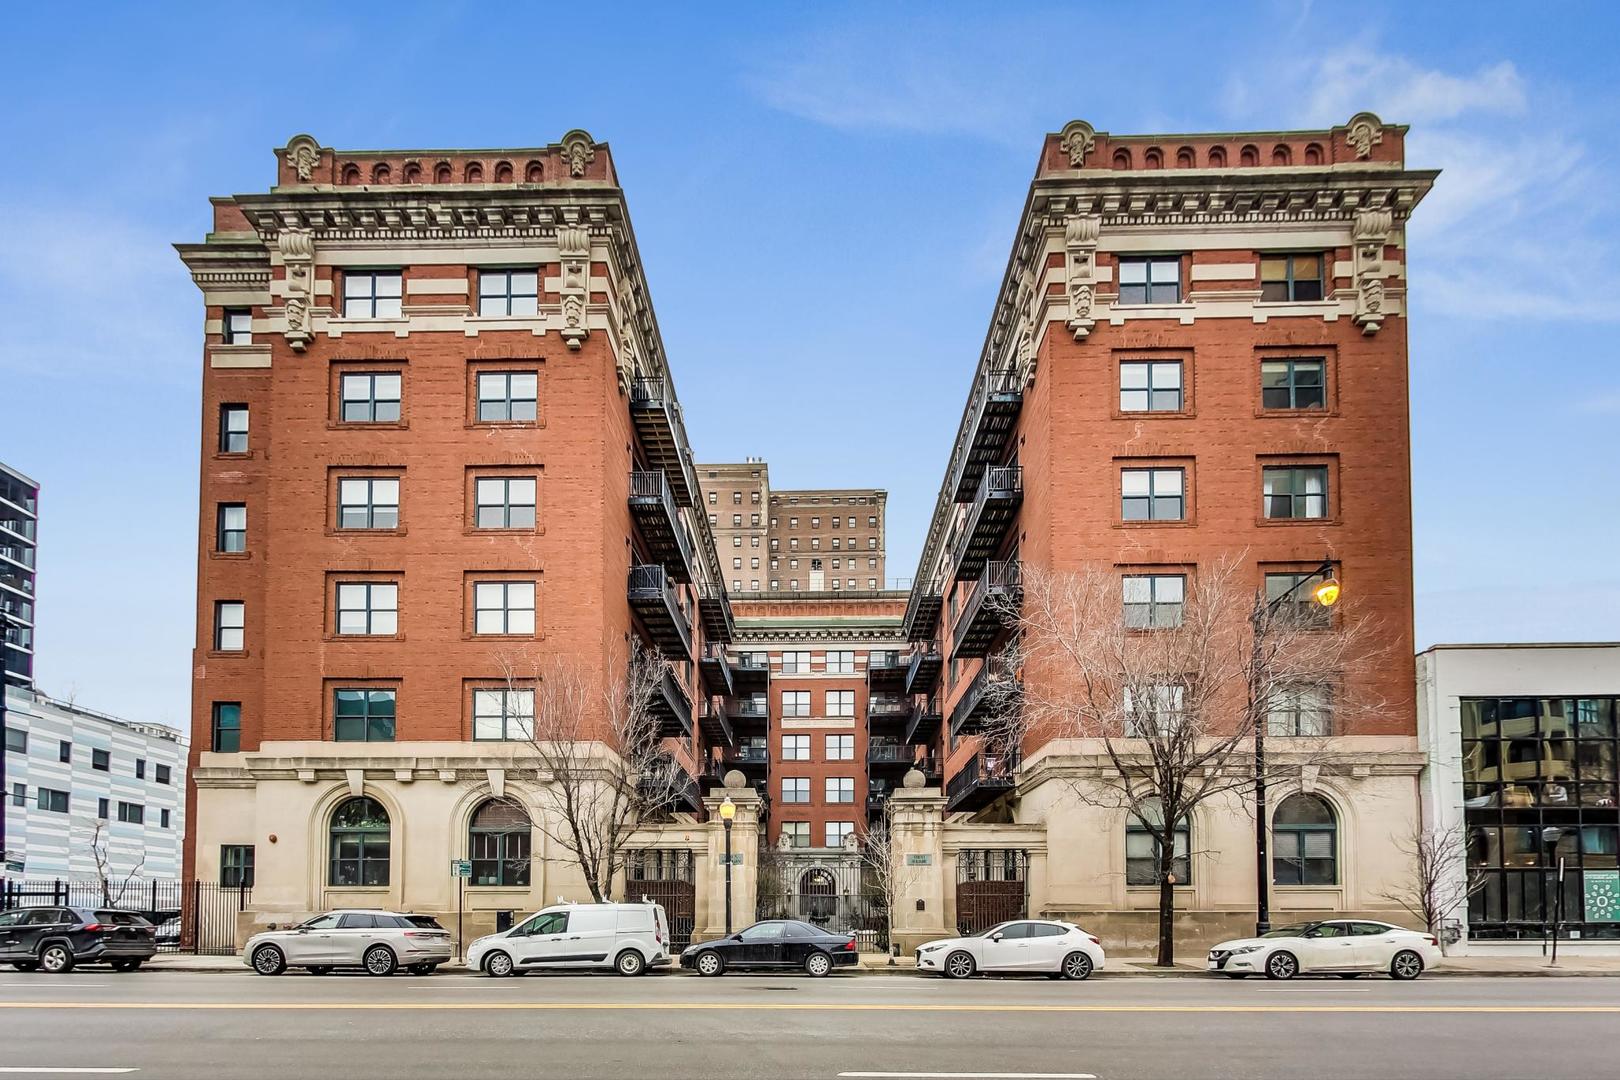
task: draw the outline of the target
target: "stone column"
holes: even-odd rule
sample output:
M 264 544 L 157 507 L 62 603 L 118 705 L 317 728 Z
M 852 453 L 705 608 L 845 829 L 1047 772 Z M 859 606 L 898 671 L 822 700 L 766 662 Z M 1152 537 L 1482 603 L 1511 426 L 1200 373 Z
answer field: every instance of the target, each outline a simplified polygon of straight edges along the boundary
M 907 775 L 904 785 L 890 794 L 892 810 L 891 840 L 896 850 L 896 883 L 894 905 L 894 942 L 905 955 L 925 941 L 949 936 L 946 919 L 947 884 L 943 846 L 943 823 L 946 800 L 940 788 L 922 787 L 922 775 L 915 771 Z
M 693 940 L 707 940 L 723 936 L 726 898 L 725 837 L 720 807 L 728 796 L 737 808 L 731 831 L 733 932 L 753 923 L 756 903 L 757 861 L 759 849 L 761 798 L 740 772 L 733 770 L 725 775 L 725 788 L 703 797 L 707 813 L 708 851 L 699 855 L 708 864 L 695 875 L 701 883 L 707 877 L 706 893 L 701 898 Z

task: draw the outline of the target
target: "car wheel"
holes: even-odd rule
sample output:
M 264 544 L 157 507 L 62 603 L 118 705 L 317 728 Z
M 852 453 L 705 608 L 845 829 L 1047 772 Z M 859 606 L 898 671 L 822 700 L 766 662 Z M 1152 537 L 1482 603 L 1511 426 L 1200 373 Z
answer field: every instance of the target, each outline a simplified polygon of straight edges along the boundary
M 617 972 L 624 976 L 639 976 L 645 970 L 645 960 L 641 953 L 635 949 L 626 949 L 617 956 L 615 964 Z
M 19 972 L 32 972 L 37 970 L 39 966 L 38 961 L 16 961 L 13 965 Z
M 64 974 L 71 971 L 75 965 L 75 959 L 71 950 L 65 945 L 57 943 L 46 946 L 40 955 L 40 966 L 48 974 Z
M 411 974 L 421 976 L 432 975 L 435 971 L 438 965 L 430 962 L 421 962 L 410 965 L 408 969 Z
M 493 977 L 506 977 L 513 974 L 514 966 L 511 956 L 503 951 L 497 950 L 489 953 L 483 958 L 482 967 L 485 973 Z
M 309 974 L 318 976 L 328 974 L 333 969 L 328 966 L 316 965 L 318 966 L 311 966 L 306 969 Z
M 1075 951 L 1066 956 L 1062 965 L 1061 974 L 1064 979 L 1074 981 L 1083 981 L 1091 975 L 1093 967 L 1093 963 L 1087 954 L 1081 951 Z
M 963 950 L 949 954 L 942 968 L 947 977 L 955 979 L 966 979 L 975 973 L 975 963 L 972 956 Z
M 1292 979 L 1298 972 L 1299 965 L 1295 955 L 1286 951 L 1279 951 L 1272 954 L 1266 962 L 1266 977 L 1273 980 L 1285 980 Z
M 142 962 L 141 960 L 124 960 L 112 962 L 111 966 L 115 972 L 132 972 L 138 970 Z
M 397 960 L 392 950 L 385 946 L 377 945 L 367 950 L 363 956 L 364 967 L 369 974 L 376 976 L 388 976 L 393 974 L 397 967 Z
M 725 962 L 719 953 L 709 949 L 699 954 L 695 961 L 695 968 L 700 975 L 712 977 L 721 975 L 725 969 Z
M 252 967 L 259 975 L 273 976 L 281 974 L 286 968 L 285 956 L 278 947 L 271 945 L 264 945 L 255 950 L 252 956 Z
M 1390 971 L 1391 977 L 1397 980 L 1406 981 L 1417 979 L 1424 969 L 1423 959 L 1416 952 L 1409 950 L 1403 950 L 1395 955 L 1391 962 Z
M 824 952 L 818 950 L 810 953 L 806 958 L 804 965 L 806 973 L 813 977 L 819 978 L 827 976 L 832 968 L 831 958 Z

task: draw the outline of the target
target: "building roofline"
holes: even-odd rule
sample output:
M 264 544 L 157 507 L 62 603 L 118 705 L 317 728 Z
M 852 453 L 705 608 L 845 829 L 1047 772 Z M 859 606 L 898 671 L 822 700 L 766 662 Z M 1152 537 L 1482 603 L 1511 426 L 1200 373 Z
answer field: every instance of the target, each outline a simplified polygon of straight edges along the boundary
M 1440 651 L 1538 649 L 1620 649 L 1620 642 L 1612 641 L 1587 641 L 1583 642 L 1519 642 L 1437 643 L 1419 651 L 1417 655 Z
M 1 461 L 0 463 L 0 471 L 10 475 L 27 484 L 37 488 L 41 486 L 38 481 Z
M 186 745 L 187 741 L 183 732 L 167 725 L 130 720 L 55 698 L 35 688 L 13 687 L 20 692 L 38 701 L 65 712 L 116 725 L 136 732 Z

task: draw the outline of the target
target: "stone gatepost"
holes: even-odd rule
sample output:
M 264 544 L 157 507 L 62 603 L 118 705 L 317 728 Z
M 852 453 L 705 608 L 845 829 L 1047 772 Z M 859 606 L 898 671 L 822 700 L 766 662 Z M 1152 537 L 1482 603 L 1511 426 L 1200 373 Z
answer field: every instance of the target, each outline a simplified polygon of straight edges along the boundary
M 943 845 L 943 825 L 946 800 L 940 788 L 925 788 L 922 774 L 914 770 L 907 775 L 901 787 L 891 792 L 891 840 L 896 850 L 896 881 L 893 918 L 895 943 L 904 956 L 926 941 L 951 935 L 946 919 L 947 880 Z
M 726 893 L 725 832 L 720 808 L 728 796 L 736 808 L 731 830 L 731 848 L 733 859 L 731 869 L 732 931 L 740 930 L 755 921 L 757 872 L 762 801 L 757 791 L 749 785 L 741 772 L 733 770 L 724 777 L 725 786 L 703 797 L 707 813 L 707 851 L 699 853 L 700 864 L 696 869 L 698 905 L 693 941 L 714 939 L 724 935 Z

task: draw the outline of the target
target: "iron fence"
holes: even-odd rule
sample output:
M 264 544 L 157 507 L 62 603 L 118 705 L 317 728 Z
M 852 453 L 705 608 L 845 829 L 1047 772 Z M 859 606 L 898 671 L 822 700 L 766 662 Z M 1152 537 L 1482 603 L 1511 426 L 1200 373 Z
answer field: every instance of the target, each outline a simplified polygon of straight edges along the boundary
M 251 904 L 252 886 L 169 879 L 6 879 L 0 882 L 0 910 L 40 906 L 65 906 L 115 909 L 136 912 L 158 927 L 159 951 L 196 953 L 200 955 L 233 955 L 236 950 L 237 915 Z

